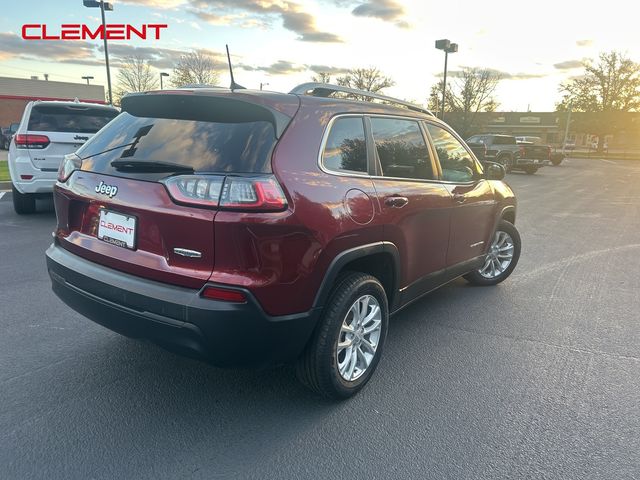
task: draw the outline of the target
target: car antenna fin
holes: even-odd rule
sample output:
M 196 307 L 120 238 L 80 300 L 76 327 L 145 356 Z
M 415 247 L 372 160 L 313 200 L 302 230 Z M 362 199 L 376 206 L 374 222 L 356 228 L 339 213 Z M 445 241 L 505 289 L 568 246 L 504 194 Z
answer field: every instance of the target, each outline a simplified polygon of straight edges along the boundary
M 236 89 L 245 89 L 247 88 L 240 85 L 235 82 L 233 72 L 228 45 L 225 45 L 226 49 L 227 56 L 229 69 L 231 80 L 230 88 L 232 91 Z

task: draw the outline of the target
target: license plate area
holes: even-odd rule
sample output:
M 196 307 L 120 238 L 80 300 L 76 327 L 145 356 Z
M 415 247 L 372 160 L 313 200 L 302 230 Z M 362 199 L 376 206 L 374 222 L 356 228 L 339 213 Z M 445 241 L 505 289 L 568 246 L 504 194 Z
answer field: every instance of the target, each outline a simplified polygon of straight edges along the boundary
M 98 226 L 98 239 L 111 244 L 124 248 L 135 250 L 136 246 L 136 233 L 137 219 L 135 216 L 127 215 L 101 208 Z

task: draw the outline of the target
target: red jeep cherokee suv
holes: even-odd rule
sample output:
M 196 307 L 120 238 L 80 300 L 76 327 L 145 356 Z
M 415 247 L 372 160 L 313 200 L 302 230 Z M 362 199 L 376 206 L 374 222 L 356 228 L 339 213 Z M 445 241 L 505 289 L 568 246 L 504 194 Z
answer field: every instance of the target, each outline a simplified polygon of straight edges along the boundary
M 128 95 L 122 100 L 122 112 L 75 153 L 64 158 L 55 190 L 57 228 L 46 258 L 54 292 L 69 306 L 99 324 L 130 337 L 147 339 L 173 351 L 223 366 L 254 366 L 295 361 L 299 378 L 311 389 L 333 398 L 346 398 L 361 389 L 373 373 L 383 351 L 389 316 L 430 291 L 463 274 L 473 284 L 494 285 L 508 277 L 519 259 L 520 239 L 515 226 L 516 201 L 500 165 L 490 164 L 484 169 L 458 135 L 426 110 L 390 97 L 323 84 L 303 84 L 287 94 L 213 88 L 160 91 Z

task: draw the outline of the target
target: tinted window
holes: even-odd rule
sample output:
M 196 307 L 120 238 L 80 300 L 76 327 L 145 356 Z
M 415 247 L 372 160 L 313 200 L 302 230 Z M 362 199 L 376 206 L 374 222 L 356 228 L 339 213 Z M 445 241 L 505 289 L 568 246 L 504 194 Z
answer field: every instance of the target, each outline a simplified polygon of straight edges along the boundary
M 101 108 L 95 108 L 83 106 L 63 106 L 37 105 L 32 108 L 27 129 L 31 131 L 61 132 L 82 133 L 95 133 L 119 114 L 116 110 Z
M 495 136 L 497 137 L 493 137 L 493 144 L 496 145 L 511 145 L 516 144 L 516 140 L 515 137 L 503 136 Z
M 367 172 L 367 166 L 366 145 L 363 120 L 361 117 L 349 117 L 336 120 L 333 124 L 327 140 L 323 154 L 323 165 L 328 169 L 340 171 Z
M 473 180 L 477 172 L 477 168 L 476 164 L 462 144 L 448 131 L 436 125 L 427 124 L 427 128 L 433 141 L 443 173 L 443 180 L 455 182 L 468 182 Z
M 429 179 L 433 178 L 430 159 L 424 138 L 417 122 L 408 120 L 372 117 L 371 121 L 372 131 L 378 155 L 382 168 L 383 176 L 419 179 Z
M 276 140 L 273 124 L 267 121 L 250 121 L 231 123 L 139 117 L 124 112 L 78 150 L 77 155 L 86 160 L 82 169 L 116 175 L 125 175 L 111 167 L 110 162 L 117 159 L 136 160 L 176 163 L 191 167 L 198 172 L 271 173 L 270 154 Z

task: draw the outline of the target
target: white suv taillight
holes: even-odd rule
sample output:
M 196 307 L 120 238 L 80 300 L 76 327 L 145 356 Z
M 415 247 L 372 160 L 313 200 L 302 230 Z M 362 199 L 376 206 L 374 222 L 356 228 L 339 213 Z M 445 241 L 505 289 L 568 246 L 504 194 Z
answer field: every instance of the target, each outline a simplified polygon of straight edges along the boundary
M 62 183 L 66 182 L 73 172 L 77 170 L 81 169 L 82 163 L 82 159 L 74 153 L 64 156 L 59 168 L 57 176 L 57 180 Z
M 14 138 L 16 148 L 27 149 L 43 149 L 47 147 L 50 143 L 50 139 L 45 135 L 23 134 L 16 134 Z
M 162 180 L 172 198 L 179 203 L 209 207 L 219 207 L 224 209 L 237 210 L 264 211 L 283 211 L 287 206 L 286 198 L 279 184 L 273 176 L 244 177 L 209 175 L 178 175 Z

